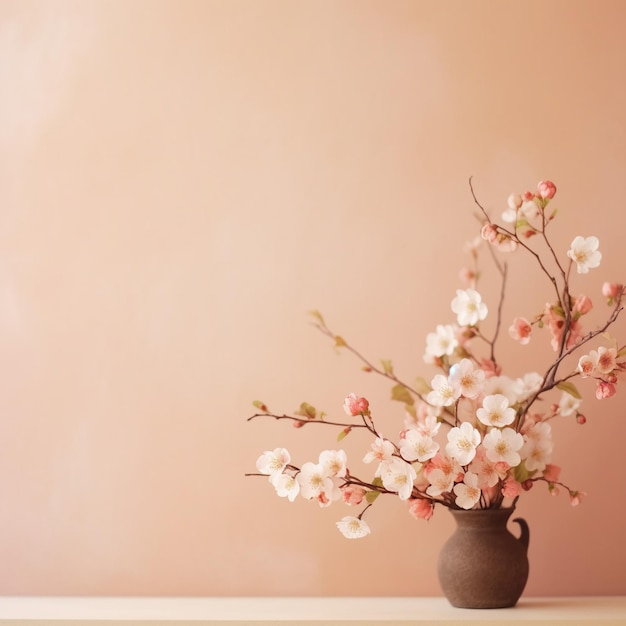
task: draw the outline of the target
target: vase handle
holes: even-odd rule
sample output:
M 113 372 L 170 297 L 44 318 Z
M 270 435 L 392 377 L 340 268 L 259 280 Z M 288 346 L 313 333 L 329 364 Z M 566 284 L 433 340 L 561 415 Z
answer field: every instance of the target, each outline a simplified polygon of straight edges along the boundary
M 521 533 L 519 539 L 518 539 L 526 549 L 528 549 L 529 541 L 529 528 L 527 522 L 522 518 L 516 518 L 511 521 L 518 523 L 520 527 Z

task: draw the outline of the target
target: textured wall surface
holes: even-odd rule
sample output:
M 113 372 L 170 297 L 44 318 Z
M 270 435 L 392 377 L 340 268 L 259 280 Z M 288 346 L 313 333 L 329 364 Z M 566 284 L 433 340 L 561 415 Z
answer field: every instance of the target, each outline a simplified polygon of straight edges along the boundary
M 439 509 L 430 522 L 414 520 L 401 501 L 381 498 L 366 516 L 373 534 L 361 541 L 347 541 L 336 530 L 334 521 L 351 512 L 341 502 L 323 509 L 313 502 L 280 500 L 263 478 L 246 478 L 261 451 L 285 445 L 299 464 L 336 445 L 336 430 L 312 426 L 298 431 L 283 421 L 246 421 L 257 398 L 279 413 L 293 411 L 303 399 L 341 418 L 343 398 L 351 391 L 369 397 L 380 430 L 393 437 L 403 426 L 403 405 L 390 401 L 388 388 L 309 325 L 308 310 L 320 309 L 330 326 L 372 359 L 391 358 L 400 377 L 433 376 L 423 359 L 426 333 L 451 320 L 450 303 L 468 258 L 462 247 L 478 233 L 468 178 L 485 207 L 499 215 L 510 192 L 531 189 L 543 178 L 558 185 L 555 243 L 563 253 L 575 235 L 598 235 L 604 257 L 600 269 L 573 278 L 573 291 L 590 295 L 599 320 L 605 311 L 600 293 L 602 281 L 626 282 L 623 203 L 626 195 L 625 3 L 616 1 L 236 0 L 0 1 L 0 594 L 283 595 L 439 595 L 435 557 L 454 525 L 447 511 Z M 562 479 L 589 494 L 578 508 L 536 486 L 517 506 L 531 527 L 529 595 L 626 594 L 623 459 L 625 389 L 604 402 L 595 401 L 592 385 L 582 386 L 592 396 L 583 404 L 587 425 L 565 420 L 555 425 L 554 462 L 563 467 Z M 512 257 L 504 319 L 540 312 L 551 295 L 535 268 Z M 521 348 L 504 336 L 499 355 L 513 377 L 542 367 L 552 355 L 537 342 Z M 341 443 L 357 466 L 370 442 L 356 433 Z M 485 297 L 494 309 L 498 282 L 485 278 Z M 625 341 L 624 319 L 614 329 Z

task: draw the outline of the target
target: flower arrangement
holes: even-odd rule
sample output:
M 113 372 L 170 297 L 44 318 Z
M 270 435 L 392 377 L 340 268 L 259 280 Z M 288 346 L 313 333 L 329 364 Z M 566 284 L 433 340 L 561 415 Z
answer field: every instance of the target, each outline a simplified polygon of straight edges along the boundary
M 351 506 L 362 506 L 360 513 L 343 517 L 336 525 L 346 538 L 359 538 L 371 533 L 363 515 L 381 494 L 393 495 L 406 502 L 411 515 L 428 521 L 438 505 L 454 509 L 488 509 L 514 505 L 518 497 L 537 483 L 544 483 L 553 495 L 565 490 L 574 506 L 585 494 L 560 481 L 560 467 L 552 463 L 552 419 L 573 417 L 581 425 L 587 420 L 581 411 L 582 396 L 573 381 L 579 378 L 596 379 L 596 398 L 600 400 L 614 396 L 619 374 L 626 369 L 626 350 L 607 331 L 622 311 L 623 284 L 604 282 L 601 292 L 610 310 L 603 325 L 592 330 L 584 330 L 583 317 L 593 308 L 590 297 L 570 293 L 570 273 L 586 274 L 600 265 L 599 240 L 594 236 L 576 236 L 563 259 L 559 257 L 547 233 L 558 212 L 551 207 L 557 188 L 551 181 L 540 181 L 536 191 L 510 195 L 500 223 L 493 221 L 476 198 L 470 181 L 470 189 L 481 220 L 480 235 L 468 246 L 475 268 L 461 271 L 466 287 L 458 290 L 450 305 L 457 323 L 440 324 L 427 335 L 424 361 L 438 370 L 429 382 L 422 378 L 409 385 L 397 377 L 389 360 L 375 366 L 339 335 L 330 330 L 320 313 L 313 312 L 316 327 L 334 341 L 334 345 L 353 354 L 362 364 L 364 370 L 384 377 L 392 383 L 392 398 L 406 405 L 405 425 L 394 441 L 378 430 L 367 398 L 350 392 L 342 403 L 349 420 L 331 420 L 305 401 L 292 415 L 272 413 L 262 401 L 253 403 L 259 411 L 247 419 L 251 420 L 263 416 L 292 421 L 296 428 L 315 423 L 339 429 L 338 442 L 358 428 L 367 431 L 374 438 L 362 461 L 373 466 L 372 477 L 364 480 L 351 472 L 344 449 L 322 450 L 317 459 L 295 466 L 285 448 L 264 451 L 256 461 L 257 475 L 266 476 L 278 495 L 292 501 L 299 495 L 325 508 L 338 499 Z M 507 273 L 501 254 L 525 253 L 548 280 L 551 299 L 531 320 L 517 316 L 508 327 L 509 338 L 527 346 L 536 332 L 547 335 L 554 353 L 542 373 L 530 372 L 520 377 L 505 376 L 496 356 Z M 480 329 L 490 310 L 477 289 L 479 248 L 486 241 L 501 282 L 500 298 L 495 310 L 495 329 L 490 337 Z M 546 402 L 549 393 L 559 398 Z

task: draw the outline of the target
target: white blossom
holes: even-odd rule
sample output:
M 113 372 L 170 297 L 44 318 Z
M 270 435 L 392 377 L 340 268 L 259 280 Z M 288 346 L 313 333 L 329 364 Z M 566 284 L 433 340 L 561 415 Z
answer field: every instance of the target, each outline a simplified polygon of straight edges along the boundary
M 346 516 L 336 523 L 337 527 L 346 538 L 351 539 L 363 538 L 371 532 L 369 527 L 365 521 L 353 516 Z
M 475 326 L 479 321 L 484 320 L 487 316 L 488 310 L 479 293 L 472 288 L 464 290 L 457 290 L 456 295 L 451 304 L 452 311 L 457 315 L 457 321 L 460 326 Z
M 457 461 L 461 465 L 466 466 L 474 459 L 477 447 L 480 443 L 480 433 L 468 422 L 464 422 L 458 427 L 454 427 L 449 431 L 447 436 L 448 442 L 445 448 L 446 454 Z
M 593 236 L 587 237 L 577 236 L 572 242 L 570 248 L 566 255 L 576 263 L 578 273 L 583 274 L 588 273 L 589 269 L 595 268 L 600 265 L 601 257 L 601 253 L 598 249 L 599 245 L 599 241 L 597 237 Z

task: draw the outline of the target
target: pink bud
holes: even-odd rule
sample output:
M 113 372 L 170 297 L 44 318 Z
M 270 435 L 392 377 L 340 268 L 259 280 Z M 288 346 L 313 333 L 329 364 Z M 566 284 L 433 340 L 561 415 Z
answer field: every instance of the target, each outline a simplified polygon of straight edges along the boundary
M 581 295 L 577 297 L 573 308 L 574 312 L 577 312 L 583 315 L 589 312 L 593 307 L 592 301 L 585 295 Z
M 491 243 L 495 243 L 498 238 L 498 230 L 496 225 L 492 223 L 486 223 L 481 230 L 481 238 Z
M 556 187 L 554 183 L 550 181 L 542 181 L 538 183 L 537 191 L 537 195 L 543 199 L 549 199 L 553 198 L 556 193 Z
M 583 414 L 577 414 L 576 419 L 577 423 L 583 425 L 586 423 L 587 419 Z
M 599 400 L 611 397 L 615 395 L 616 391 L 615 384 L 603 381 L 599 381 L 596 390 L 596 398 Z
M 561 469 L 559 466 L 552 464 L 547 464 L 544 470 L 543 475 L 546 480 L 550 482 L 554 482 L 558 481 L 560 475 Z
M 417 498 L 409 500 L 409 510 L 412 515 L 417 518 L 427 520 L 431 518 L 433 514 L 434 510 L 434 505 L 429 500 L 422 498 Z
M 369 406 L 369 402 L 366 398 L 357 396 L 355 393 L 351 393 L 344 399 L 344 409 L 348 415 L 353 416 L 362 415 L 360 414 L 368 413 Z
M 613 299 L 619 296 L 619 295 L 623 290 L 623 285 L 615 283 L 604 282 L 602 286 L 602 292 L 603 296 Z

